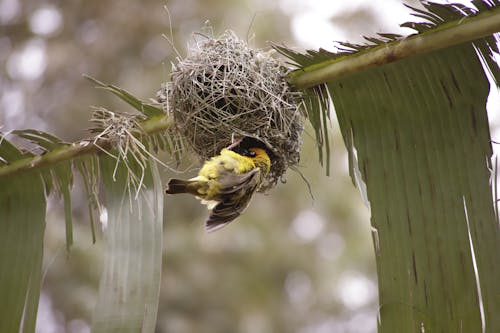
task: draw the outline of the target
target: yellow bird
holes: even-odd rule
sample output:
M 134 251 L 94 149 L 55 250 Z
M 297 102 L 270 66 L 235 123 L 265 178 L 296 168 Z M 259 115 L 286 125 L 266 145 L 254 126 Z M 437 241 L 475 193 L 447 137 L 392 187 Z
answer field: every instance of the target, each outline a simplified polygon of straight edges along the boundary
M 265 177 L 270 172 L 271 161 L 265 150 L 261 148 L 248 148 L 239 153 L 226 148 L 221 150 L 220 155 L 213 157 L 205 163 L 199 172 L 198 176 L 187 180 L 171 179 L 165 192 L 170 194 L 185 193 L 193 194 L 205 204 L 211 212 L 206 223 L 206 230 L 210 232 L 220 229 L 238 217 L 248 205 L 253 195 L 257 191 Z

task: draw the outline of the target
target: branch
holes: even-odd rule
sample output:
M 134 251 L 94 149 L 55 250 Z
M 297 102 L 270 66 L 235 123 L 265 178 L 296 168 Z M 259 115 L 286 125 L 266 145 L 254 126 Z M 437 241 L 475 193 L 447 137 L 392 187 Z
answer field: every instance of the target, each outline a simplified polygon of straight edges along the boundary
M 491 35 L 500 31 L 500 6 L 489 11 L 481 13 L 475 16 L 458 20 L 417 35 L 371 48 L 367 51 L 355 54 L 347 58 L 338 58 L 302 68 L 289 74 L 291 84 L 300 89 L 312 87 L 323 83 L 365 70 L 400 60 L 408 57 L 448 48 L 452 46 L 471 41 Z
M 10 176 L 16 175 L 33 170 L 54 165 L 60 162 L 69 160 L 89 154 L 93 154 L 102 153 L 102 149 L 109 149 L 113 148 L 113 143 L 104 138 L 96 139 L 86 139 L 66 145 L 44 154 L 25 158 L 15 161 L 8 165 L 0 166 L 0 178 Z M 144 134 L 148 135 L 169 129 L 173 123 L 173 117 L 165 115 L 164 116 L 151 118 L 140 123 L 141 130 L 139 134 Z

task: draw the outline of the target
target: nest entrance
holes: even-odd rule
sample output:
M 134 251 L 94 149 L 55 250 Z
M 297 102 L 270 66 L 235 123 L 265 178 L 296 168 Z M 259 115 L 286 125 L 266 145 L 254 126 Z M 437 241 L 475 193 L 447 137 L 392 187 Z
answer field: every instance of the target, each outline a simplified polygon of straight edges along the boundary
M 289 70 L 267 53 L 251 49 L 231 31 L 227 31 L 218 38 L 204 37 L 190 47 L 188 56 L 174 65 L 171 75 L 171 82 L 166 85 L 166 91 L 161 92 L 168 97 L 164 103 L 166 111 L 173 113 L 177 131 L 201 159 L 205 160 L 219 153 L 221 149 L 230 145 L 234 139 L 244 138 L 241 145 L 254 144 L 266 149 L 270 154 L 272 162 L 271 170 L 260 190 L 264 191 L 274 186 L 290 165 L 298 164 L 301 141 L 301 134 L 303 130 L 301 104 L 302 94 L 292 90 L 285 79 Z

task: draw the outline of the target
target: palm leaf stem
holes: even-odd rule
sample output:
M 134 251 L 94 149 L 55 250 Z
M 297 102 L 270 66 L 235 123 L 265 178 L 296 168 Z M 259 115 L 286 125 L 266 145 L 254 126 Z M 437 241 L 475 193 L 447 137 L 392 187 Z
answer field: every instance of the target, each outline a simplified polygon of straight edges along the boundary
M 455 45 L 485 37 L 500 31 L 500 6 L 488 11 L 469 17 L 444 24 L 423 33 L 370 48 L 359 52 L 354 56 L 339 57 L 304 67 L 289 74 L 291 84 L 300 89 L 312 87 L 320 84 L 365 70 L 413 56 L 451 47 Z
M 108 149 L 112 147 L 112 142 L 103 137 L 98 139 L 86 139 L 57 148 L 42 155 L 31 156 L 26 158 L 15 161 L 8 165 L 0 166 L 0 178 L 16 175 L 32 170 L 54 165 L 61 162 L 70 160 L 85 155 L 99 153 L 104 149 Z M 170 129 L 173 123 L 173 117 L 164 114 L 163 116 L 150 118 L 140 123 L 141 131 L 137 134 L 147 135 Z

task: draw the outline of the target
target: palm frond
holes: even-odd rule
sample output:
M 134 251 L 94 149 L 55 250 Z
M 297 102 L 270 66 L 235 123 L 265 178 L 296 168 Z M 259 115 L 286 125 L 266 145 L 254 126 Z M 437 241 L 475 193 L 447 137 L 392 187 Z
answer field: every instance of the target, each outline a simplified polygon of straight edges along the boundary
M 492 154 L 486 108 L 489 85 L 478 54 L 484 59 L 498 86 L 499 68 L 493 57 L 493 52 L 498 52 L 493 33 L 500 31 L 500 1 L 474 1 L 475 9 L 457 5 L 445 5 L 423 2 L 425 10 L 413 9 L 415 16 L 428 22 L 404 24 L 417 30 L 417 34 L 405 38 L 390 34 L 368 39 L 366 45 L 342 44 L 342 50 L 336 54 L 322 50 L 300 54 L 282 47 L 277 49 L 295 63 L 298 69 L 290 74 L 290 82 L 299 88 L 327 87 L 349 155 L 351 176 L 356 184 L 361 183 L 356 174 L 361 175 L 371 210 L 371 219 L 378 273 L 380 305 L 379 332 L 444 331 L 481 331 L 485 326 L 489 332 L 500 330 L 500 309 L 499 288 L 500 269 L 496 262 L 500 247 L 500 235 L 490 188 L 490 159 Z M 315 122 L 325 110 L 308 102 L 310 118 L 317 131 L 321 129 Z M 324 94 L 318 95 L 317 99 L 323 103 Z
M 116 160 L 108 157 L 101 159 L 101 170 L 108 199 L 106 204 L 107 218 L 105 229 L 106 244 L 104 270 L 101 276 L 98 299 L 93 317 L 92 332 L 154 332 L 158 305 L 162 255 L 163 189 L 156 162 L 151 159 L 146 169 L 134 162 L 127 167 L 122 163 L 118 166 Z M 131 186 L 130 179 L 143 179 L 142 185 Z
M 88 199 L 93 242 L 96 240 L 93 213 L 103 207 L 98 197 L 99 185 L 104 179 L 109 196 L 106 205 L 110 219 L 106 237 L 112 240 L 108 245 L 107 259 L 94 324 L 94 332 L 106 331 L 114 323 L 105 316 L 121 317 L 120 331 L 142 329 L 146 332 L 154 332 L 161 266 L 162 189 L 153 153 L 162 150 L 173 152 L 180 141 L 168 131 L 172 124 L 172 118 L 156 106 L 141 101 L 122 89 L 95 81 L 140 111 L 139 115 L 118 114 L 101 108 L 94 110 L 94 137 L 73 143 L 67 143 L 51 134 L 32 129 L 11 131 L 0 136 L 0 292 L 2 296 L 0 303 L 0 332 L 34 332 L 40 289 L 46 202 L 46 195 L 57 194 L 63 198 L 66 227 L 66 244 L 69 251 L 73 241 L 71 195 L 75 171 L 82 176 Z M 123 307 L 118 306 L 125 294 L 131 302 Z M 131 312 L 144 315 L 139 320 L 136 316 L 130 317 Z M 119 285 L 121 289 L 117 292 L 116 286 L 111 287 L 108 283 Z M 113 167 L 111 174 L 109 167 L 112 163 Z
M 143 102 L 124 89 L 118 87 L 114 85 L 104 83 L 90 76 L 86 75 L 84 77 L 90 81 L 96 84 L 98 88 L 104 89 L 112 93 L 116 96 L 122 100 L 127 103 L 135 109 L 148 117 L 159 117 L 164 115 L 164 111 L 162 109 L 155 106 L 150 103 Z
M 43 181 L 39 174 L 34 174 L 24 177 L 5 179 L 0 180 L 0 293 L 2 297 L 0 304 L 0 312 L 2 316 L 0 327 L 0 332 L 19 332 L 22 326 L 24 332 L 34 332 L 35 323 L 41 284 L 41 276 L 46 204 Z M 11 162 L 30 154 L 19 150 L 7 140 L 0 140 L 0 152 L 2 164 Z

